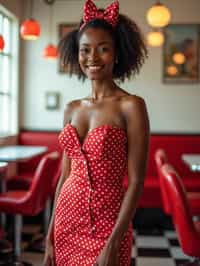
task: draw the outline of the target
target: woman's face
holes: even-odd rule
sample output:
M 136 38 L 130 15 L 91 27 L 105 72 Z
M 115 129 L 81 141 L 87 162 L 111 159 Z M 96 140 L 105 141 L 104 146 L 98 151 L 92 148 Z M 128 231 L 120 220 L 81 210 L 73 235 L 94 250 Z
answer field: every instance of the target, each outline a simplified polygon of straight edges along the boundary
M 113 40 L 110 34 L 106 31 L 100 28 L 89 28 L 84 31 L 80 38 L 79 43 L 79 63 L 82 70 L 85 75 L 91 80 L 101 80 L 108 79 L 112 78 L 113 74 L 113 70 L 115 57 L 114 44 Z

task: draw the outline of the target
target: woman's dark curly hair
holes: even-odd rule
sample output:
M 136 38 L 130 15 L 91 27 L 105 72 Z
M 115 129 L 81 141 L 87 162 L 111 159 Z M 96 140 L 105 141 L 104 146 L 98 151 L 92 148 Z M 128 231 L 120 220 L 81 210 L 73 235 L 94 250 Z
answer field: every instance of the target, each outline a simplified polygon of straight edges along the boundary
M 100 28 L 110 33 L 113 39 L 115 47 L 117 61 L 115 62 L 113 72 L 113 78 L 123 81 L 127 78 L 129 79 L 132 75 L 138 74 L 142 65 L 147 57 L 147 49 L 144 42 L 143 37 L 138 27 L 135 22 L 124 15 L 119 14 L 118 25 L 114 29 L 107 21 L 100 19 L 95 19 L 89 22 L 85 25 L 83 25 L 83 21 L 80 22 L 79 28 L 74 30 L 66 35 L 59 43 L 59 48 L 61 63 L 67 73 L 71 75 L 76 74 L 80 80 L 86 78 L 79 65 L 78 58 L 79 46 L 79 42 L 80 38 L 86 29 L 91 28 Z

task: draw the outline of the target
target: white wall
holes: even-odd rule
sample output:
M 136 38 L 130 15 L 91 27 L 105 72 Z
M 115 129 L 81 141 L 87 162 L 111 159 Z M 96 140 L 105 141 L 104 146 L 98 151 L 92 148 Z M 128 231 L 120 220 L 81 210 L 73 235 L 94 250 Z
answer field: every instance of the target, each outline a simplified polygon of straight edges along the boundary
M 34 0 L 34 8 L 33 13 L 35 18 L 40 22 L 42 29 L 42 33 L 39 41 L 24 44 L 22 68 L 23 78 L 23 86 L 21 87 L 22 97 L 21 128 L 56 130 L 62 128 L 63 110 L 65 103 L 73 99 L 83 97 L 89 93 L 91 85 L 87 82 L 83 84 L 79 82 L 76 78 L 69 78 L 65 75 L 58 74 L 58 69 L 57 62 L 47 62 L 42 57 L 42 50 L 47 45 L 50 40 L 48 26 L 49 10 L 42 0 Z M 132 93 L 142 96 L 146 101 L 149 113 L 152 132 L 183 132 L 200 133 L 200 120 L 199 122 L 200 106 L 199 102 L 200 96 L 200 83 L 194 84 L 170 84 L 162 84 L 162 48 L 149 48 L 149 58 L 145 64 L 139 76 L 122 85 L 123 88 Z M 54 5 L 53 28 L 53 42 L 57 44 L 58 38 L 58 24 L 62 22 L 71 23 L 79 21 L 82 12 L 82 8 L 84 1 L 74 0 L 57 0 Z M 174 23 L 200 23 L 199 11 L 200 9 L 200 0 L 163 0 L 162 2 L 172 10 Z M 147 33 L 150 29 L 146 23 L 145 14 L 147 10 L 155 1 L 153 0 L 120 0 L 121 12 L 126 14 L 134 19 L 139 25 L 144 33 Z M 61 108 L 57 111 L 49 111 L 45 110 L 45 91 L 57 91 L 61 93 Z M 94 1 L 104 7 L 112 1 L 102 1 Z

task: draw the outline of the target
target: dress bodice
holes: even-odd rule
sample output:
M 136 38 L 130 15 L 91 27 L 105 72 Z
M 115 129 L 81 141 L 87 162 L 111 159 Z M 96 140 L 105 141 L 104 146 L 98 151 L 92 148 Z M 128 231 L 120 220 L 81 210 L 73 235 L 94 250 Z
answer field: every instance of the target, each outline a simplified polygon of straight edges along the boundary
M 127 151 L 125 145 L 127 141 L 127 138 L 125 130 L 119 127 L 110 125 L 102 125 L 95 128 L 89 131 L 81 145 L 80 140 L 78 133 L 76 129 L 73 125 L 68 123 L 60 134 L 59 139 L 60 144 L 70 158 L 84 158 L 83 153 L 87 157 L 99 160 L 102 159 L 112 159 L 116 154 L 116 150 L 119 150 L 119 147 L 121 147 L 120 150 L 123 154 Z
M 96 233 L 96 236 L 106 237 L 110 233 L 117 218 L 125 191 L 122 183 L 127 171 L 127 138 L 126 131 L 122 128 L 110 125 L 103 125 L 90 130 L 81 145 L 77 130 L 73 125 L 67 124 L 59 135 L 59 141 L 62 148 L 69 158 L 71 158 L 71 171 L 62 188 L 61 195 L 58 200 L 58 205 L 63 206 L 59 209 L 64 209 L 64 205 L 68 211 L 65 216 L 65 219 L 68 219 L 65 226 L 65 230 L 73 230 L 67 227 L 73 224 L 77 230 L 89 227 L 92 233 Z M 73 201 L 73 207 L 71 204 Z

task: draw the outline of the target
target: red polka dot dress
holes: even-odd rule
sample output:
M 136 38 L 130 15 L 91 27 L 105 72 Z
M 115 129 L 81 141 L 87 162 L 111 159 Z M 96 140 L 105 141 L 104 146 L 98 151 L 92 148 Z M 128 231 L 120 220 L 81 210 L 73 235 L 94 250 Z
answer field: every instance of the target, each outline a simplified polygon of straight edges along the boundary
M 59 136 L 59 141 L 64 151 L 71 160 L 71 170 L 69 176 L 64 183 L 58 198 L 55 213 L 54 233 L 56 266 L 93 266 L 96 260 L 111 233 L 117 219 L 125 192 L 123 185 L 123 178 L 127 171 L 127 138 L 126 133 L 122 128 L 109 125 L 103 125 L 89 131 L 82 145 L 81 143 L 76 128 L 70 124 L 67 124 Z M 132 224 L 130 223 L 128 229 L 121 242 L 119 252 L 120 266 L 130 266 L 132 239 Z

